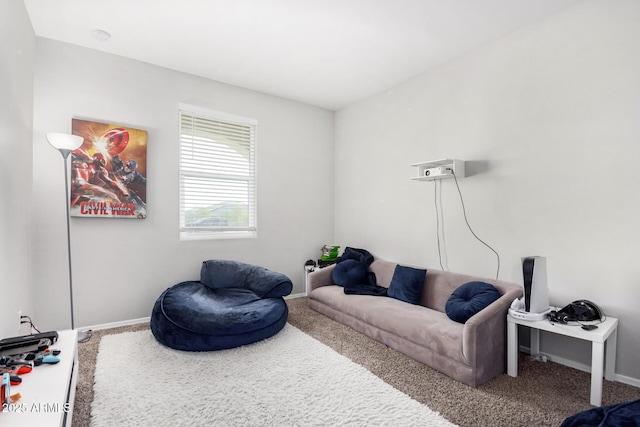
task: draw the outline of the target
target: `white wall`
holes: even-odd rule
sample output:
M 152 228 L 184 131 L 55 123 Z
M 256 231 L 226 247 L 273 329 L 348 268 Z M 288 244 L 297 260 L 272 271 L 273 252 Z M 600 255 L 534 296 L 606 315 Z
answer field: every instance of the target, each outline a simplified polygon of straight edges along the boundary
M 620 320 L 617 374 L 640 379 L 640 368 L 635 361 L 640 341 L 633 328 L 638 321 L 639 266 L 635 259 L 638 249 L 640 199 L 635 165 L 640 149 L 640 29 L 640 4 L 631 0 L 591 1 L 477 50 L 388 91 L 335 114 L 335 160 L 332 113 L 323 110 L 129 60 L 55 42 L 35 38 L 22 3 L 0 0 L 0 150 L 0 292 L 11 295 L 12 305 L 34 315 L 41 329 L 67 328 L 69 324 L 61 157 L 43 139 L 46 131 L 69 131 L 72 117 L 124 124 L 149 130 L 149 218 L 139 221 L 72 218 L 77 326 L 147 317 L 158 293 L 175 282 L 196 278 L 202 259 L 224 257 L 259 263 L 289 274 L 297 285 L 293 292 L 303 292 L 302 262 L 317 256 L 319 245 L 331 242 L 370 249 L 377 257 L 438 268 L 432 183 L 411 182 L 413 162 L 448 157 L 466 159 L 470 176 L 460 182 L 473 229 L 502 254 L 501 278 L 521 283 L 520 256 L 547 255 L 552 303 L 560 305 L 577 298 L 590 298 Z M 176 103 L 186 102 L 259 119 L 260 237 L 256 240 L 178 242 Z M 453 181 L 442 182 L 446 238 L 445 266 L 455 271 L 492 277 L 496 268 L 493 254 L 472 238 L 464 223 Z M 588 363 L 588 346 L 543 335 L 542 350 Z M 14 335 L 14 308 L 0 310 L 0 335 Z M 33 218 L 28 200 L 31 186 L 35 208 Z M 32 88 L 35 49 L 35 94 Z M 335 172 L 335 211 L 332 181 Z
M 470 176 L 460 181 L 470 223 L 476 233 L 499 252 L 502 260 L 500 278 L 522 283 L 521 256 L 546 255 L 551 304 L 563 305 L 581 297 L 595 301 L 610 315 L 620 319 L 616 373 L 640 380 L 640 337 L 636 329 L 640 316 L 636 305 L 640 299 L 640 220 L 640 175 L 637 168 L 640 150 L 640 4 L 635 0 L 591 1 L 494 42 L 379 95 L 346 108 L 336 114 L 335 164 L 336 182 L 336 244 L 367 248 L 377 257 L 439 269 L 434 202 L 434 183 L 410 181 L 415 172 L 410 163 L 445 158 L 466 159 Z M 496 256 L 475 240 L 465 225 L 454 181 L 442 182 L 446 252 L 445 265 L 451 270 L 493 278 L 496 268 Z M 545 335 L 541 347 L 546 352 L 589 365 L 589 345 Z
M 47 144 L 44 134 L 49 131 L 70 132 L 72 117 L 130 126 L 148 131 L 147 218 L 142 220 L 71 218 L 76 326 L 94 325 L 149 316 L 154 302 L 164 289 L 181 281 L 198 279 L 201 261 L 213 258 L 235 259 L 264 266 L 286 274 L 294 281 L 294 293 L 304 292 L 304 261 L 319 256 L 321 245 L 333 240 L 333 112 L 119 57 L 44 39 L 38 39 L 36 53 L 34 123 L 34 194 L 35 198 L 33 268 L 35 294 L 39 321 L 50 329 L 70 327 L 67 273 L 63 168 L 61 156 Z M 179 241 L 178 222 L 178 102 L 183 102 L 258 120 L 258 239 Z
M 31 300 L 29 237 L 30 233 L 32 172 L 32 117 L 33 95 L 32 83 L 33 75 L 33 59 L 35 47 L 35 37 L 23 3 L 9 0 L 0 0 L 0 267 L 0 337 L 14 336 L 19 334 L 18 323 L 18 311 L 22 310 L 25 315 L 34 311 Z M 28 333 L 28 327 L 24 324 L 22 328 L 23 333 Z

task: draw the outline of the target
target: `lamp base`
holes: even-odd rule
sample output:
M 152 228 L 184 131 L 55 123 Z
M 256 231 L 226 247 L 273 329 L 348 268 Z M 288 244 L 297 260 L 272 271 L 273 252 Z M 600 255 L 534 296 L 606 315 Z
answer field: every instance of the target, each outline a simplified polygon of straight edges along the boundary
M 92 336 L 92 331 L 90 330 L 82 331 L 78 330 L 77 341 L 78 343 L 82 343 L 88 341 Z

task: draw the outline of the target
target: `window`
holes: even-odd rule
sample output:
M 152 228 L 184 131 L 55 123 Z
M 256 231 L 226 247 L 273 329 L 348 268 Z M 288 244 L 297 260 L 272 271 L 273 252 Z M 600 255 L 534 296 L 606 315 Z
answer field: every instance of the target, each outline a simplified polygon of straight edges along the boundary
M 201 109 L 201 108 L 180 104 L 180 229 L 182 238 L 207 236 L 220 237 L 251 237 L 256 235 L 256 140 L 257 121 Z

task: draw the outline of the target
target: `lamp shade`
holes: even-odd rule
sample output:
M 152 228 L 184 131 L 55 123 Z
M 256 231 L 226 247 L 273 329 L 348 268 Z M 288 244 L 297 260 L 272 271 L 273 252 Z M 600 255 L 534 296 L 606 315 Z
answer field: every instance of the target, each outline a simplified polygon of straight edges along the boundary
M 70 134 L 60 133 L 50 132 L 52 133 L 46 133 L 46 137 L 51 146 L 59 150 L 70 150 L 72 151 L 80 147 L 83 143 L 84 139 L 80 136 Z

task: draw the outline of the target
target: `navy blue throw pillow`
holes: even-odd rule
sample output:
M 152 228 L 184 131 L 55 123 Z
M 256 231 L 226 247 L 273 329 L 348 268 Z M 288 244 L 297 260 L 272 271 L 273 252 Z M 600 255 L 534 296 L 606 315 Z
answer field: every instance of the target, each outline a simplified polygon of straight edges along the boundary
M 404 266 L 400 265 L 396 265 L 392 279 L 387 292 L 387 296 L 412 304 L 418 304 L 423 288 L 427 270 Z
M 336 264 L 332 272 L 332 279 L 335 284 L 343 287 L 351 285 L 359 285 L 367 283 L 367 273 L 368 269 L 366 264 L 353 259 L 346 259 Z
M 460 323 L 464 323 L 474 315 L 482 310 L 495 301 L 501 296 L 498 290 L 492 285 L 484 282 L 477 281 L 473 281 L 464 284 L 457 288 L 448 299 L 445 306 L 445 312 L 450 319 Z

